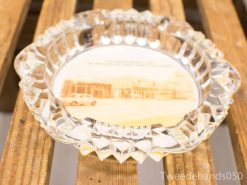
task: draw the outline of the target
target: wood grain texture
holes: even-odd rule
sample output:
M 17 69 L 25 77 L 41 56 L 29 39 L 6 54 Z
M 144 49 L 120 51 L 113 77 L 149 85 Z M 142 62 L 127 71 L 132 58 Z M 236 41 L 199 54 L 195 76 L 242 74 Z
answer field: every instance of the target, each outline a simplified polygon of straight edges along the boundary
M 0 0 L 0 33 L 0 87 L 0 94 L 1 94 L 4 82 L 11 63 L 12 61 L 18 38 L 22 27 L 27 14 L 30 3 L 30 0 L 18 0 L 14 1 L 4 0 Z
M 53 150 L 53 141 L 44 131 L 34 119 L 30 112 L 28 110 L 23 100 L 21 92 L 19 93 L 17 102 L 11 123 L 10 128 L 0 164 L 0 185 L 43 185 L 48 184 Z M 77 0 L 45 0 L 43 4 L 35 34 L 36 36 L 44 31 L 48 26 L 53 25 L 63 18 L 69 18 L 73 14 Z
M 185 19 L 184 9 L 183 5 L 182 0 L 150 0 L 150 8 L 153 13 L 159 15 L 166 15 L 175 16 L 177 18 L 181 19 Z
M 15 103 L 18 91 L 17 84 L 17 78 L 15 73 L 13 69 L 13 65 L 12 63 L 14 54 L 19 36 L 25 21 L 26 16 L 30 5 L 30 0 L 22 0 L 12 1 L 0 0 L 0 44 L 0 102 L 0 111 L 12 111 Z
M 117 9 L 115 8 L 124 9 L 130 9 L 132 6 L 132 0 L 94 0 L 93 8 L 96 9 Z
M 136 162 L 133 160 L 126 160 L 123 164 L 119 164 L 114 158 L 108 158 L 101 162 L 95 154 L 91 154 L 86 156 L 79 155 L 78 169 L 77 172 L 77 185 L 94 185 L 98 184 L 103 185 L 137 185 L 137 173 Z M 120 1 L 110 0 L 102 1 L 104 0 L 95 0 L 94 3 L 94 8 L 103 8 L 110 9 L 119 8 L 123 8 L 127 9 L 132 7 L 132 0 L 125 0 Z
M 217 185 L 216 180 L 214 174 L 214 166 L 211 153 L 210 147 L 207 142 L 203 142 L 205 143 L 200 144 L 197 148 L 190 152 L 187 152 L 183 154 L 169 155 L 164 159 L 165 173 L 166 171 L 165 176 L 166 184 L 169 185 L 182 185 L 186 184 L 191 185 Z
M 247 71 L 246 67 L 247 61 L 247 47 L 246 38 L 237 15 L 234 7 L 231 0 L 197 0 L 203 19 L 204 26 L 207 34 L 225 54 L 225 58 L 229 60 L 238 70 L 241 76 L 241 87 L 237 94 L 234 97 L 234 102 L 231 107 L 229 115 L 227 118 L 227 122 L 229 126 L 232 142 L 235 154 L 235 157 L 239 171 L 244 174 L 243 178 L 241 182 L 243 185 L 247 185 L 247 116 L 246 112 L 247 108 Z
M 211 185 L 217 185 L 216 181 L 213 177 L 214 171 L 214 166 L 211 154 L 211 150 L 209 145 L 207 141 L 206 141 L 201 144 L 195 149 L 193 151 L 182 154 L 169 155 L 164 158 L 164 164 L 165 172 L 164 177 L 167 185 L 206 185 L 204 184 Z M 150 0 L 151 9 L 154 14 L 157 14 L 174 16 L 181 19 L 185 19 L 183 5 L 181 0 Z M 206 176 L 208 178 L 202 178 Z
M 85 156 L 79 155 L 79 156 L 77 183 L 76 185 L 97 185 L 95 184 L 104 185 L 137 185 L 137 179 L 136 162 L 133 160 L 128 160 L 121 164 L 118 163 L 115 158 L 108 158 L 104 161 L 100 161 L 96 155 L 92 154 Z

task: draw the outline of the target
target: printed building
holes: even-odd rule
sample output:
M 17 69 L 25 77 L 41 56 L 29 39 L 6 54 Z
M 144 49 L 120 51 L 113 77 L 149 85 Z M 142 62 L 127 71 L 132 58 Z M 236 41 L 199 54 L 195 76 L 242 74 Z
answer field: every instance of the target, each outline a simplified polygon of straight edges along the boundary
M 143 79 L 134 79 L 130 77 L 120 77 L 112 79 L 108 79 L 102 80 L 98 82 L 87 82 L 80 80 L 65 80 L 63 86 L 61 96 L 69 96 L 72 94 L 89 94 L 96 98 L 120 98 L 143 99 L 190 99 L 194 98 L 193 93 L 189 84 L 186 86 L 181 86 L 178 81 L 178 79 L 181 80 L 181 76 L 180 78 L 179 75 L 175 78 L 170 80 L 169 83 L 161 83 Z
M 72 94 L 90 94 L 94 96 L 92 97 L 99 98 L 111 98 L 111 84 L 100 83 L 92 82 L 75 81 L 71 80 L 65 80 L 64 82 L 61 96 L 68 96 Z

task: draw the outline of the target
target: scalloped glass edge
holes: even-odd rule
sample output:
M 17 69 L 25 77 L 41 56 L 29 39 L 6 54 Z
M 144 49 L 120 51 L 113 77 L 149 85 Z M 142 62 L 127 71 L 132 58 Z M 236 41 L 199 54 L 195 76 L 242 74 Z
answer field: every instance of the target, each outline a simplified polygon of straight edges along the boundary
M 67 21 L 62 21 L 54 27 L 50 27 L 31 44 L 22 50 L 16 58 L 14 64 L 17 72 L 21 79 L 20 84 L 25 102 L 35 118 L 50 136 L 60 142 L 72 145 L 79 149 L 83 156 L 95 151 L 101 161 L 112 155 L 121 163 L 130 157 L 141 163 L 148 156 L 157 161 L 161 160 L 164 156 L 170 153 L 179 153 L 190 151 L 203 141 L 208 138 L 219 124 L 223 121 L 227 114 L 229 107 L 233 102 L 232 97 L 240 86 L 240 76 L 234 67 L 233 67 L 225 60 L 222 52 L 216 48 L 212 41 L 208 39 L 200 32 L 193 30 L 189 24 L 184 21 L 178 20 L 174 18 L 165 16 L 154 16 L 150 11 L 138 12 L 132 9 L 126 11 L 118 9 L 113 11 L 103 10 L 96 10 L 88 11 L 77 14 Z M 62 63 L 68 61 L 71 57 L 76 55 L 92 45 L 90 39 L 82 44 L 78 38 L 78 34 L 95 26 L 103 26 L 102 34 L 99 37 L 98 42 L 92 44 L 102 46 L 112 44 L 116 45 L 121 44 L 140 46 L 162 51 L 159 40 L 159 34 L 162 32 L 181 40 L 181 46 L 174 57 L 185 66 L 189 67 L 193 70 L 197 70 L 198 66 L 190 64 L 196 52 L 200 53 L 202 60 L 207 61 L 207 74 L 209 74 L 209 79 L 204 85 L 210 83 L 211 90 L 197 109 L 190 112 L 176 125 L 171 127 L 165 127 L 160 124 L 140 127 L 127 127 L 108 124 L 91 119 L 79 120 L 73 117 L 68 113 L 63 105 L 53 95 L 44 78 L 44 72 L 51 48 L 55 49 L 58 60 Z M 124 28 L 124 35 L 120 35 L 118 31 L 110 35 L 107 31 L 110 25 L 115 28 L 119 28 L 120 22 Z M 148 27 L 153 33 L 138 35 L 141 32 L 135 32 L 135 29 L 141 29 L 139 22 L 143 23 L 142 28 Z M 188 47 L 191 51 L 185 56 L 185 52 Z M 194 78 L 200 79 L 203 76 L 198 76 Z M 64 50 L 59 49 L 62 46 Z M 63 52 L 67 53 L 65 56 Z

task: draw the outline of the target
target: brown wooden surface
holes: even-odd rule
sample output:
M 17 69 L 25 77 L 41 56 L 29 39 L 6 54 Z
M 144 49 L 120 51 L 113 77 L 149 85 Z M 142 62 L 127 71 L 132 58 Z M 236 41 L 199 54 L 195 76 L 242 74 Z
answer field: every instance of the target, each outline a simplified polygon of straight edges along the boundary
M 132 7 L 132 0 L 94 0 L 93 8 L 96 9 L 116 9 L 114 8 L 128 9 Z
M 93 154 L 86 156 L 81 156 L 79 153 L 79 159 L 77 173 L 77 185 L 93 185 L 97 184 L 106 185 L 137 185 L 137 176 L 136 161 L 132 160 L 125 161 L 123 164 L 119 164 L 113 157 L 105 160 L 101 161 Z M 116 0 L 94 0 L 94 9 L 101 8 L 111 9 L 118 8 L 122 8 L 127 9 L 132 7 L 132 1 L 130 0 L 114 1 Z
M 133 160 L 128 160 L 121 164 L 118 163 L 115 158 L 111 157 L 103 161 L 100 161 L 96 155 L 92 154 L 85 156 L 79 155 L 78 171 L 76 172 L 78 173 L 77 180 L 77 185 L 94 185 L 98 184 L 103 185 L 137 185 L 137 179 L 136 162 Z
M 215 42 L 217 47 L 224 51 L 226 59 L 227 59 L 237 68 L 240 73 L 241 77 L 241 87 L 237 94 L 235 95 L 234 100 L 235 101 L 231 107 L 229 115 L 227 118 L 227 123 L 228 123 L 232 140 L 232 144 L 234 149 L 235 157 L 239 171 L 244 174 L 242 181 L 241 180 L 242 185 L 247 185 L 247 112 L 246 114 L 247 106 L 247 70 L 246 66 L 247 62 L 247 49 L 246 38 L 243 31 L 240 23 L 231 0 L 198 0 L 198 4 L 202 14 L 204 26 L 206 30 L 208 36 Z
M 245 64 L 247 56 L 247 50 L 246 39 L 231 0 L 197 0 L 201 11 L 206 32 L 209 37 L 212 38 L 219 48 L 225 51 L 225 55 L 240 72 L 242 79 L 242 85 L 241 89 L 235 97 L 235 102 L 227 119 L 229 126 L 236 158 L 238 168 L 244 175 L 241 184 L 247 185 L 247 117 L 245 111 L 247 108 L 247 78 L 245 68 Z M 49 179 L 53 148 L 53 142 L 49 136 L 41 129 L 30 113 L 25 105 L 20 92 L 15 109 L 6 143 L 0 163 L 0 185 L 15 185 L 48 184 Z M 164 159 L 165 173 L 165 179 L 168 185 L 206 185 L 216 185 L 215 179 L 210 177 L 214 172 L 214 167 L 212 159 L 210 147 L 206 141 L 193 151 L 182 154 L 169 155 Z M 111 158 L 101 163 L 95 155 L 90 155 L 85 157 L 79 155 L 77 185 L 114 184 L 133 184 L 137 184 L 136 163 L 133 161 L 128 161 L 121 165 Z M 0 0 L 0 17 L 4 16 L 0 24 L 1 28 L 0 35 L 1 46 L 0 47 L 0 93 L 3 80 L 7 73 L 8 68 L 13 55 L 20 28 L 25 17 L 19 15 L 25 15 L 28 9 L 29 1 L 19 0 L 15 2 Z M 47 27 L 56 23 L 61 19 L 70 17 L 74 11 L 76 0 L 44 0 L 35 35 L 36 36 L 43 32 Z M 170 15 L 184 19 L 184 14 L 182 0 L 150 0 L 150 8 L 156 14 Z M 122 1 L 110 0 L 94 0 L 94 8 L 105 8 L 109 9 L 120 8 L 128 9 L 133 5 L 131 0 Z M 185 179 L 186 174 L 208 176 L 208 179 L 198 177 L 194 179 L 190 177 Z M 3 11 L 2 7 L 7 6 L 8 2 L 14 4 L 8 7 L 20 7 L 18 8 L 9 8 Z M 4 20 L 7 15 L 12 18 Z M 178 180 L 172 179 L 178 175 Z M 4 37 L 3 32 L 8 35 Z
M 19 36 L 22 27 L 30 4 L 30 0 L 20 0 L 12 1 L 4 0 L 0 0 L 0 33 L 0 87 L 0 94 L 1 94 L 5 78 L 13 58 L 13 56 L 16 46 L 17 40 Z
M 191 185 L 217 185 L 216 180 L 213 175 L 214 173 L 214 166 L 211 153 L 210 147 L 208 144 L 208 142 L 204 142 L 191 152 L 187 152 L 183 154 L 169 155 L 164 159 L 165 172 L 166 172 L 164 175 L 166 182 L 167 185 L 182 185 L 186 184 Z
M 164 165 L 165 171 L 164 177 L 167 185 L 183 185 L 187 184 L 192 185 L 215 185 L 217 184 L 215 179 L 209 176 L 214 174 L 214 166 L 211 154 L 211 149 L 207 141 L 200 145 L 196 149 L 191 152 L 188 152 L 183 154 L 169 155 L 164 158 Z M 183 5 L 181 0 L 151 0 L 150 3 L 151 9 L 153 13 L 157 14 L 174 16 L 181 19 L 185 19 Z M 200 174 L 209 177 L 205 179 L 198 177 L 193 178 L 193 175 L 197 175 Z
M 150 0 L 150 8 L 153 13 L 159 15 L 167 15 L 174 16 L 180 19 L 185 19 L 184 9 L 183 5 L 182 0 Z
M 53 140 L 48 136 L 34 119 L 24 103 L 21 93 L 19 95 L 11 123 L 7 139 L 0 164 L 0 185 L 41 185 L 48 184 L 49 180 L 50 170 L 53 148 Z M 37 28 L 34 36 L 36 36 L 44 31 L 49 26 L 53 25 L 62 19 L 71 17 L 74 11 L 76 0 L 47 0 L 43 2 L 42 10 L 40 14 Z
M 0 0 L 0 44 L 0 101 L 0 111 L 10 111 L 13 109 L 15 102 L 18 90 L 17 85 L 17 78 L 13 69 L 13 65 L 11 64 L 13 60 L 13 56 L 15 51 L 20 32 L 23 26 L 29 7 L 31 0 L 22 0 L 12 1 Z

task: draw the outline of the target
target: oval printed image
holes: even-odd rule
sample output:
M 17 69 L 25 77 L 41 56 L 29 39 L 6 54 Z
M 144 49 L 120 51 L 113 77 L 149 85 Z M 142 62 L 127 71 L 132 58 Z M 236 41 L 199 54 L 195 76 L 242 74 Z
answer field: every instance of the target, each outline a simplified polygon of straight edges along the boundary
M 54 95 L 61 100 L 70 114 L 76 118 L 83 119 L 88 117 L 100 121 L 112 124 L 127 126 L 141 126 L 155 124 L 162 124 L 165 126 L 170 126 L 174 125 L 182 119 L 184 115 L 198 106 L 198 88 L 189 73 L 174 59 L 164 53 L 145 48 L 119 45 L 120 46 L 109 46 L 90 49 L 83 52 L 74 58 L 60 70 L 52 82 Z

